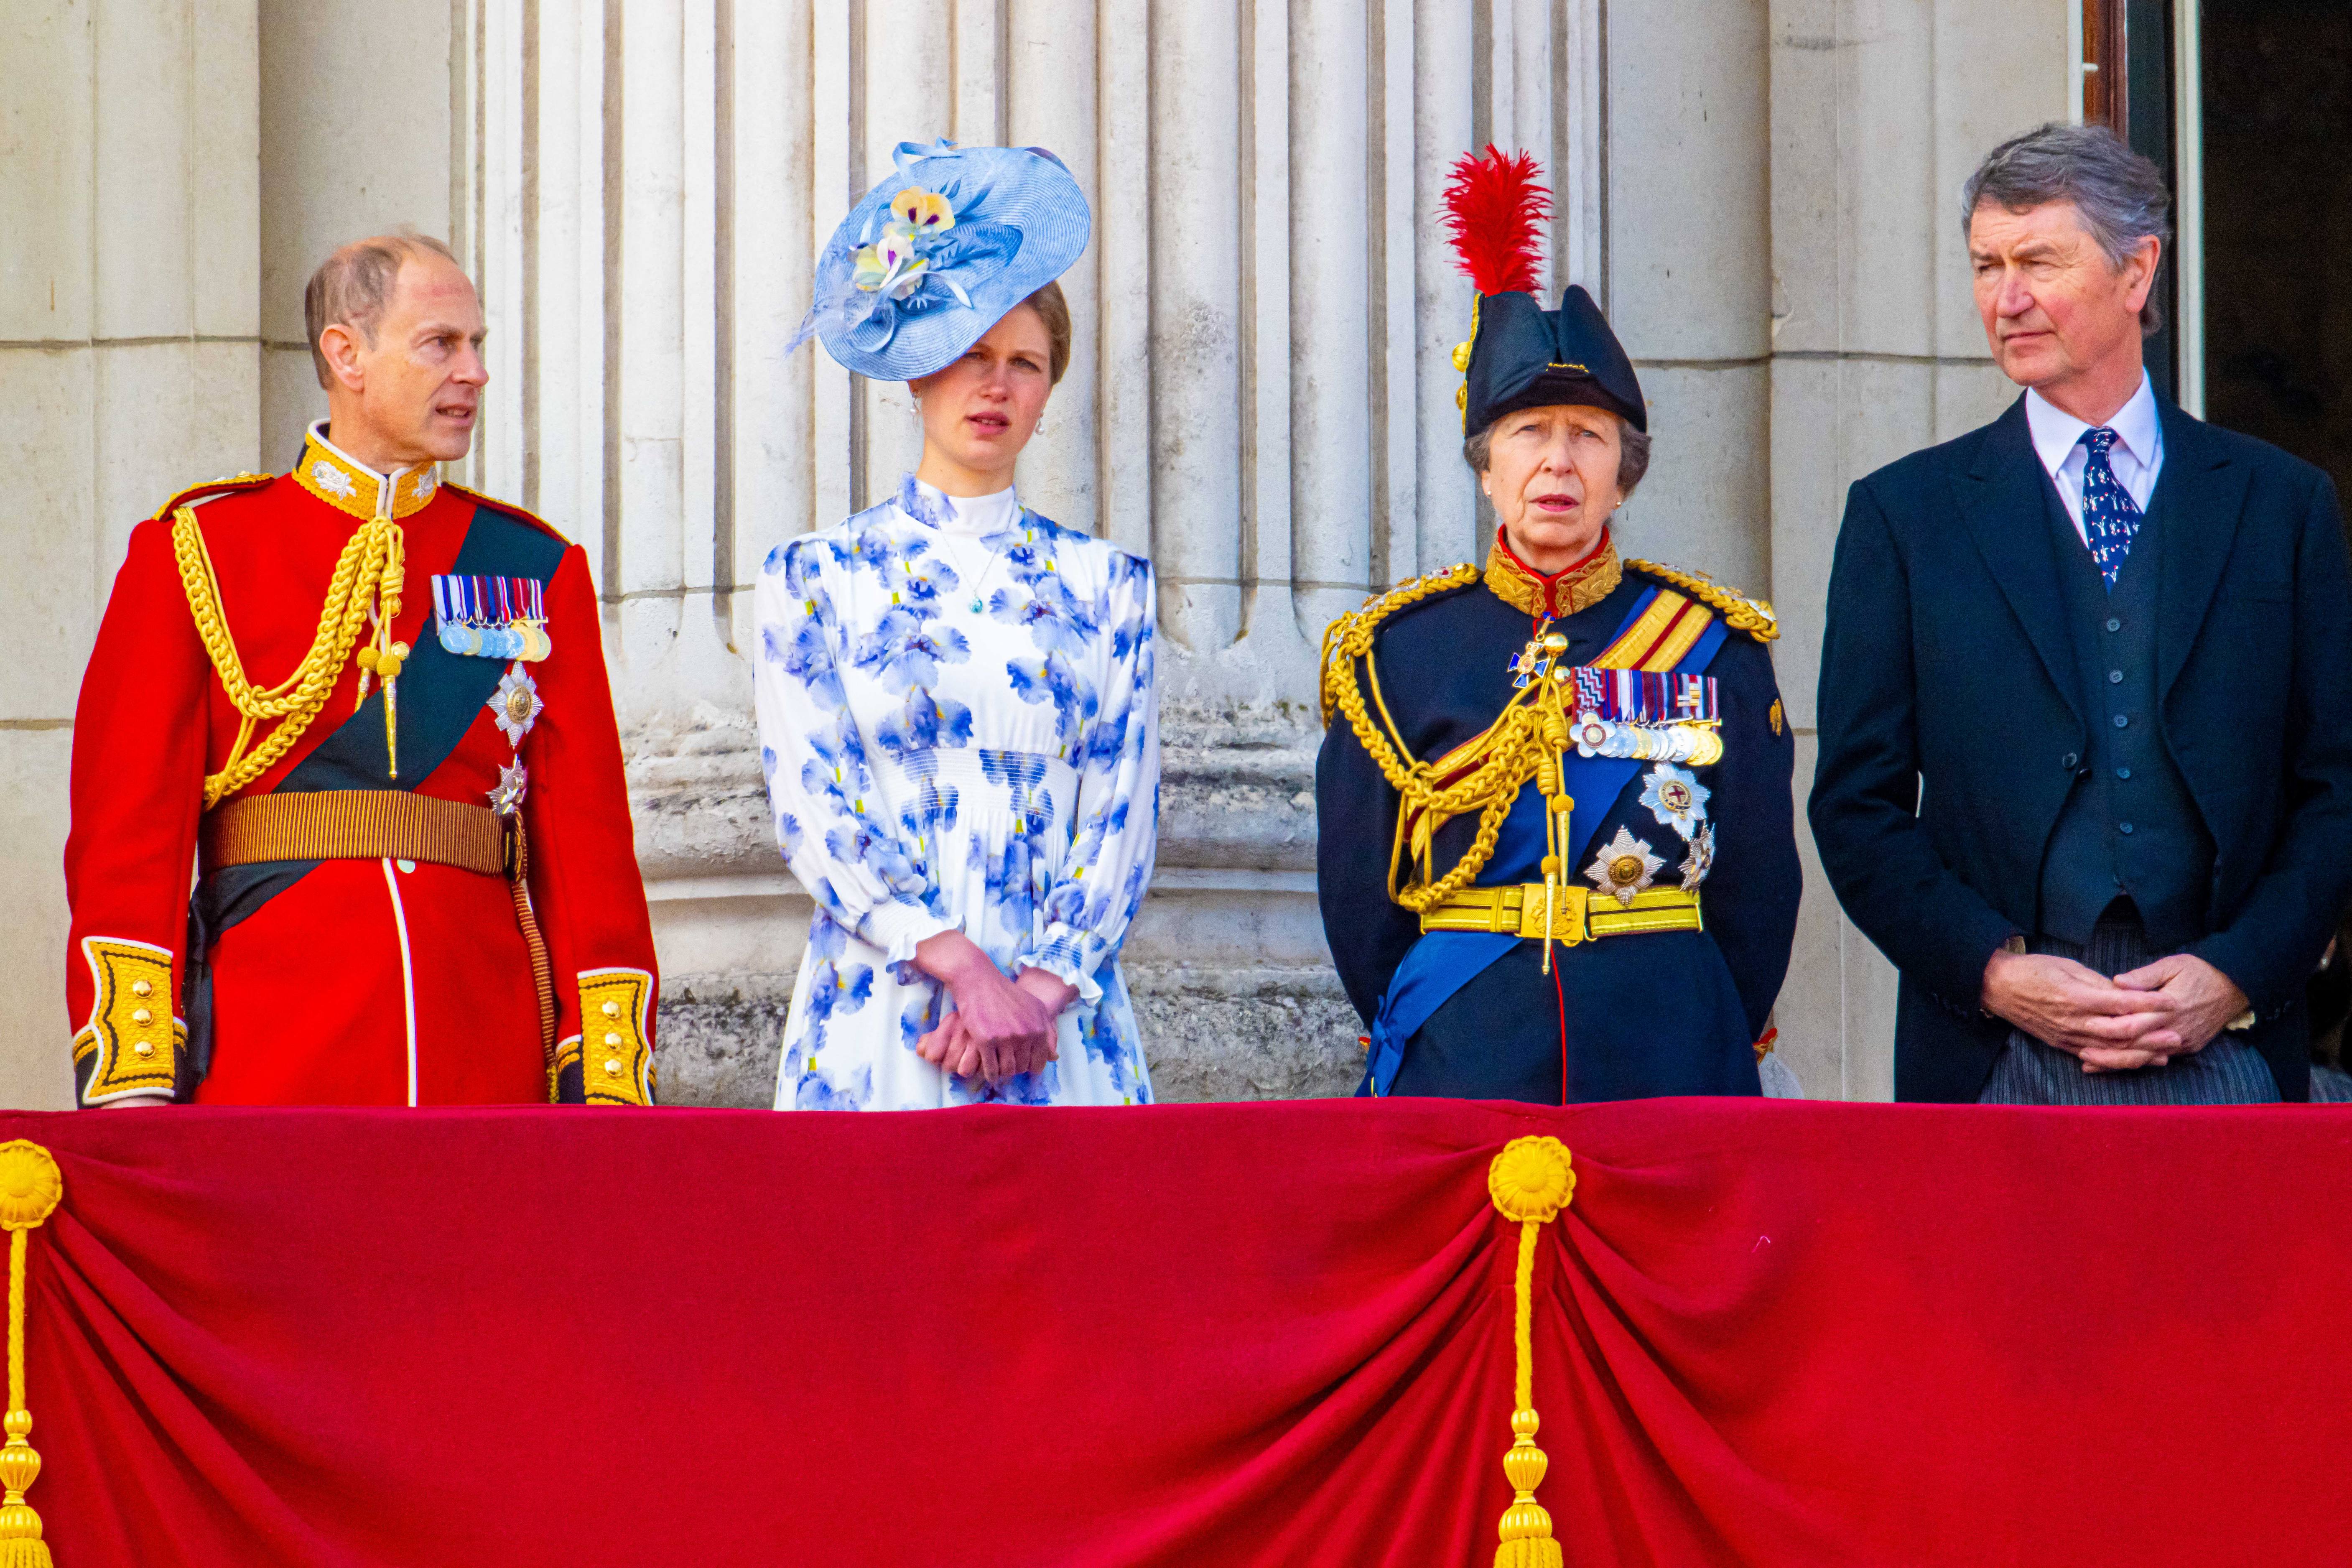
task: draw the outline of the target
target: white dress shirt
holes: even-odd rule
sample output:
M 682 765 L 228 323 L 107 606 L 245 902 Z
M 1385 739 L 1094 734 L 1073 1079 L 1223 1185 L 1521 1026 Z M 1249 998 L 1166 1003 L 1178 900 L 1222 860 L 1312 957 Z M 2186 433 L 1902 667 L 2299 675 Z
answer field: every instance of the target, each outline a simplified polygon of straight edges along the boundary
M 2052 479 L 2079 537 L 2088 543 L 2083 511 L 2083 495 L 2089 452 L 2080 442 L 2083 434 L 2095 427 L 2056 407 L 2032 388 L 2024 396 L 2031 438 L 2040 461 Z M 2106 424 L 2118 437 L 2108 456 L 2117 480 L 2145 513 L 2164 461 L 2161 426 L 2150 381 L 2144 371 L 2139 389 Z

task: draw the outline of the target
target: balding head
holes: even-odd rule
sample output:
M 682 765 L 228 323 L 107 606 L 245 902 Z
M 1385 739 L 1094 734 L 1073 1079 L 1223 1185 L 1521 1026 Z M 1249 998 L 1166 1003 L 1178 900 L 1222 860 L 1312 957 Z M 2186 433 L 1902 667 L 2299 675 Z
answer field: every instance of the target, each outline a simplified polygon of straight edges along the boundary
M 383 471 L 429 461 L 454 461 L 468 451 L 487 374 L 480 353 L 485 332 L 478 292 L 445 245 L 409 231 L 354 242 L 339 249 L 313 277 L 305 303 L 313 355 L 327 398 L 332 437 L 346 453 Z
M 376 328 L 393 294 L 402 266 L 412 258 L 432 255 L 457 266 L 457 258 L 444 242 L 405 227 L 393 233 L 353 241 L 340 247 L 318 268 L 308 284 L 305 300 L 306 329 L 320 386 L 331 388 L 330 363 L 320 347 L 320 335 L 330 324 L 341 324 L 358 332 L 371 348 L 376 346 Z

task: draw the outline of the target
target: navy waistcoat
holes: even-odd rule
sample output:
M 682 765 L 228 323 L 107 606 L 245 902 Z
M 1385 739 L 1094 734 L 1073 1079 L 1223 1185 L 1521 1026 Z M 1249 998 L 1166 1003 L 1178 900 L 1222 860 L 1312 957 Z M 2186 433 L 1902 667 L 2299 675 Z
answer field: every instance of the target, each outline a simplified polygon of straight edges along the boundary
M 2089 736 L 2087 752 L 2044 851 L 2038 921 L 2044 934 L 2087 945 L 2096 919 L 2117 897 L 2135 902 L 2154 946 L 2176 950 L 2205 935 L 2215 847 L 2161 732 L 2157 684 L 2157 593 L 2168 525 L 2176 521 L 2159 487 L 2111 593 L 2053 491 L 2045 490 L 2045 513 L 2056 535 L 2062 594 L 2075 656 L 2078 702 Z

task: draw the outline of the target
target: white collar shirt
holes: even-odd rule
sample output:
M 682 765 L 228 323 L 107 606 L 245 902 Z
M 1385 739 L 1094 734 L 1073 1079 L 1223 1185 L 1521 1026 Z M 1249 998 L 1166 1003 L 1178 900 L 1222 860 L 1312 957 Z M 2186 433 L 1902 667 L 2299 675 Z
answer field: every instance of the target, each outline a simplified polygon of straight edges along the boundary
M 2036 456 L 2053 481 L 2078 535 L 2088 544 L 2082 499 L 2089 452 L 2080 439 L 2093 426 L 2056 407 L 2032 388 L 2025 393 L 2026 417 Z M 2117 434 L 2108 459 L 2117 479 L 2144 513 L 2147 508 L 2163 463 L 2162 428 L 2150 381 L 2145 371 L 2138 390 L 2105 425 Z

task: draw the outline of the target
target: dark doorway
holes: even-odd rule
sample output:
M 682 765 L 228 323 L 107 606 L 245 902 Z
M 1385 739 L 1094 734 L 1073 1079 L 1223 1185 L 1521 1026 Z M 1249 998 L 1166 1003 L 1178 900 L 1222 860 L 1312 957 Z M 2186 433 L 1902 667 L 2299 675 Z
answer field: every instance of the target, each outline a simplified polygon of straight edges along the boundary
M 2205 416 L 2215 424 L 2263 438 L 2329 470 L 2340 492 L 2352 491 L 2352 6 L 2344 0 L 2203 0 L 2201 20 L 2204 244 Z

